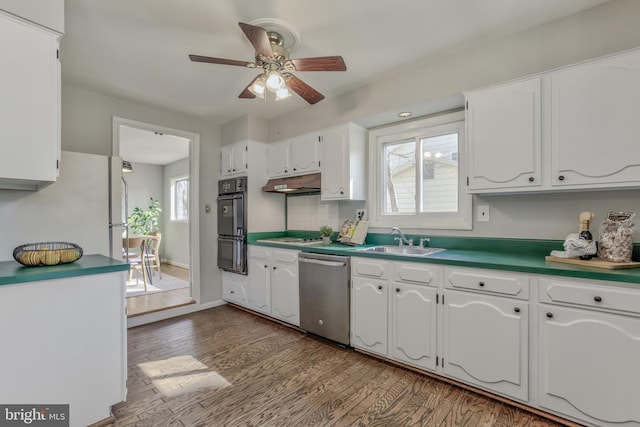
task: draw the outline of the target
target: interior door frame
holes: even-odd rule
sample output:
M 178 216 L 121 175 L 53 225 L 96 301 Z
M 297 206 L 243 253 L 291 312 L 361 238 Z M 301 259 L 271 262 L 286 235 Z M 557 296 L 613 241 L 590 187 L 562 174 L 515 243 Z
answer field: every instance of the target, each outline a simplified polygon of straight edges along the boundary
M 189 253 L 191 292 L 192 298 L 200 305 L 200 230 L 199 205 L 199 162 L 200 134 L 154 124 L 137 121 L 116 116 L 112 117 L 112 145 L 111 156 L 120 157 L 120 126 L 126 126 L 190 139 L 189 147 Z M 113 176 L 111 180 L 119 182 L 122 176 L 121 168 L 117 168 L 113 173 L 120 176 Z M 112 186 L 112 191 L 116 190 Z

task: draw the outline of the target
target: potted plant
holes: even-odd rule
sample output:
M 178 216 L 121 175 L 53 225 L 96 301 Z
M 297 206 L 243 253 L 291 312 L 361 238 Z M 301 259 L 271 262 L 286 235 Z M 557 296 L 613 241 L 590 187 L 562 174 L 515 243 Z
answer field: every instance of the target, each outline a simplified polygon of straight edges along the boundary
M 132 235 L 148 235 L 151 233 L 159 231 L 158 223 L 161 210 L 160 206 L 160 202 L 152 197 L 151 196 L 151 201 L 147 210 L 144 210 L 138 207 L 135 207 L 132 214 L 128 218 L 128 223 L 129 229 Z
M 320 236 L 322 237 L 323 243 L 324 244 L 330 244 L 331 242 L 331 237 L 333 233 L 333 232 L 332 228 L 326 225 L 322 225 L 320 229 Z

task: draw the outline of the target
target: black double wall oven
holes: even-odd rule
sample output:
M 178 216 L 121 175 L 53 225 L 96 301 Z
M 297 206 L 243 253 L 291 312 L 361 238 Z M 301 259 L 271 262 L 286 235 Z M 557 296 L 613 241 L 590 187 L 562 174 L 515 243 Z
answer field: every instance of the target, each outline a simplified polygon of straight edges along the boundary
M 218 229 L 218 267 L 224 270 L 240 274 L 247 274 L 247 242 L 246 238 L 247 216 L 246 208 L 247 198 L 246 189 L 247 177 L 238 177 L 221 180 L 218 183 L 217 213 Z

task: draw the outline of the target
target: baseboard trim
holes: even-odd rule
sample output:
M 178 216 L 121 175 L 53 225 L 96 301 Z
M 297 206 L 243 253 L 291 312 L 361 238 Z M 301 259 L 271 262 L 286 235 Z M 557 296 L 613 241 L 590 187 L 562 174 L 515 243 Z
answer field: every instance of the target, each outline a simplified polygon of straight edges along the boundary
M 176 317 L 216 307 L 226 303 L 222 300 L 218 300 L 201 304 L 194 303 L 164 310 L 133 317 L 127 319 L 127 328 L 130 328 Z
M 190 269 L 190 266 L 187 262 L 187 264 L 171 260 L 167 259 L 161 259 L 161 263 L 163 263 L 187 269 Z

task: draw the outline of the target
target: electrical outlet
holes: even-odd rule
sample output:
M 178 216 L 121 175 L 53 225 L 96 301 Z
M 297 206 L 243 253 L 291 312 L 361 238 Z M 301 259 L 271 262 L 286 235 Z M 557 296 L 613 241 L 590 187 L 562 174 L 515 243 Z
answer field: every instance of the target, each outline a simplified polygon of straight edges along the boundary
M 366 209 L 359 209 L 357 210 L 356 211 L 356 218 L 358 221 L 361 220 L 366 220 L 366 215 L 367 213 Z
M 477 207 L 477 222 L 489 222 L 490 220 L 490 209 L 488 205 L 480 205 L 478 206 Z

